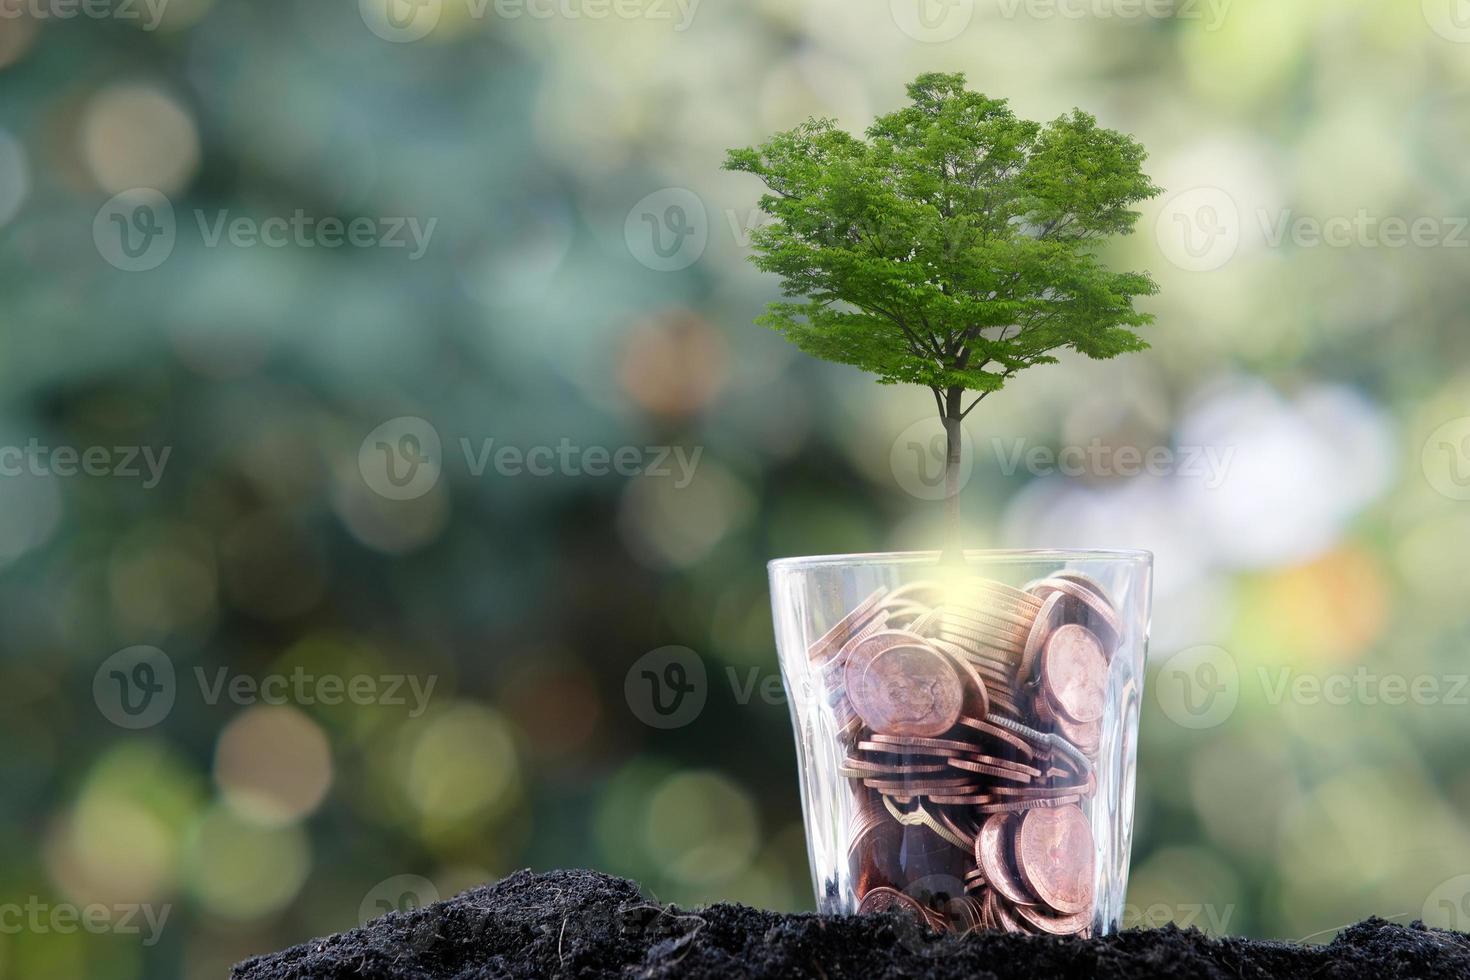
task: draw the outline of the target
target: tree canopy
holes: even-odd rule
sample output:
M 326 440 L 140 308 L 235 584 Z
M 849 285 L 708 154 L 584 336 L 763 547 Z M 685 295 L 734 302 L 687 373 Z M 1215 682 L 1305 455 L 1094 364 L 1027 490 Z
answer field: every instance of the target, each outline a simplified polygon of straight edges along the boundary
M 876 119 L 862 139 L 841 131 L 832 120 L 810 120 L 755 147 L 729 151 L 725 168 L 761 176 L 768 190 L 760 200 L 768 219 L 751 234 L 758 268 L 778 274 L 788 301 L 772 303 L 759 322 L 779 330 L 808 354 L 872 371 L 881 383 L 917 383 L 933 388 L 942 416 L 955 417 L 959 391 L 980 393 L 960 416 L 1024 368 L 1056 361 L 1055 352 L 1070 348 L 1095 359 L 1147 347 L 1134 330 L 1153 318 L 1134 309 L 1134 298 L 1157 290 L 1147 273 L 1109 271 L 1098 258 L 1099 244 L 1131 231 L 1139 215 L 1131 206 L 1160 192 L 1141 170 L 1147 152 L 1130 136 L 1098 126 L 1093 116 L 1076 110 L 1044 125 L 1016 117 L 1005 101 L 967 90 L 963 74 L 921 74 L 908 88 L 911 104 Z

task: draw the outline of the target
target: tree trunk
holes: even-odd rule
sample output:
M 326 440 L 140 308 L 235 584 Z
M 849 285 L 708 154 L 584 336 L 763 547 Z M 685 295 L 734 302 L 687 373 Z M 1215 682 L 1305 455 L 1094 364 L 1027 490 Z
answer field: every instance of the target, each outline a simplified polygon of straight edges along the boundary
M 962 388 L 947 389 L 942 420 L 946 435 L 945 479 L 946 524 L 943 556 L 945 560 L 959 562 L 963 557 L 959 501 L 962 440 Z

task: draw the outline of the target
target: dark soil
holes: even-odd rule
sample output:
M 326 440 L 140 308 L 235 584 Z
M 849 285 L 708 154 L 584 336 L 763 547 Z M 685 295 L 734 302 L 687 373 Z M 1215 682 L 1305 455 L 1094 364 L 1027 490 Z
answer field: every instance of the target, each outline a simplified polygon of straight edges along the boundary
M 1134 930 L 1097 940 L 1058 939 L 994 933 L 936 937 L 898 912 L 864 918 L 772 913 L 726 903 L 689 911 L 652 904 L 631 881 L 587 871 L 539 873 L 524 872 L 413 912 L 392 913 L 362 928 L 243 962 L 232 971 L 232 980 L 492 980 L 527 977 L 772 978 L 993 978 L 1168 978 L 1172 980 L 1255 980 L 1259 978 L 1310 978 L 1314 980 L 1470 978 L 1470 935 L 1369 919 L 1340 933 L 1330 945 L 1313 945 L 1212 938 L 1192 929 Z

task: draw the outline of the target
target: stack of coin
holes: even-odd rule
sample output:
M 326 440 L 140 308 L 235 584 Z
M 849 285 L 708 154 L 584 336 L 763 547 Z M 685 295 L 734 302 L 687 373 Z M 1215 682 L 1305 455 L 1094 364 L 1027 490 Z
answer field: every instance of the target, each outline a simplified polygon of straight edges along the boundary
M 854 793 L 847 852 L 860 913 L 899 907 L 915 912 L 933 928 L 963 931 L 981 927 L 1060 935 L 1089 935 L 1094 919 L 1095 842 L 1083 806 L 1094 796 L 1110 660 L 1121 640 L 1121 623 L 1112 602 L 1099 584 L 1076 572 L 1061 572 L 1021 589 L 987 579 L 915 583 L 869 595 L 810 647 L 808 654 L 833 718 L 844 756 L 841 771 Z

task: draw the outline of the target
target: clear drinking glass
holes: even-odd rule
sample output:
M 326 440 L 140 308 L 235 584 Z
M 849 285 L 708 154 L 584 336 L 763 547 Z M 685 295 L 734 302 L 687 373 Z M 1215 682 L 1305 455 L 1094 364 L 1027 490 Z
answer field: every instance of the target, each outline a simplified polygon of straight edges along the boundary
M 1145 551 L 972 551 L 956 562 L 930 552 L 790 558 L 769 563 L 776 637 L 795 733 L 809 853 L 819 910 L 829 914 L 905 907 L 939 930 L 982 927 L 1066 935 L 1098 935 L 1119 929 L 1126 888 L 1134 799 L 1136 739 L 1149 620 L 1152 556 Z

